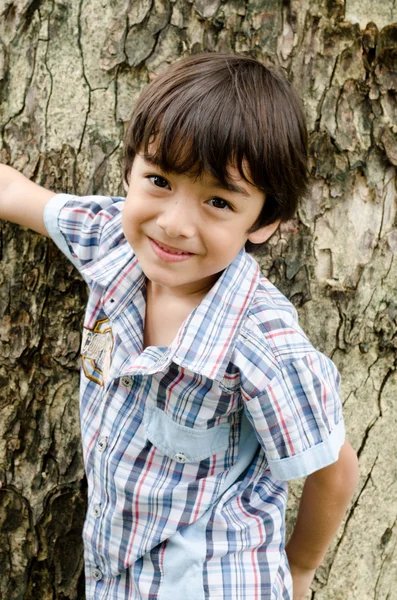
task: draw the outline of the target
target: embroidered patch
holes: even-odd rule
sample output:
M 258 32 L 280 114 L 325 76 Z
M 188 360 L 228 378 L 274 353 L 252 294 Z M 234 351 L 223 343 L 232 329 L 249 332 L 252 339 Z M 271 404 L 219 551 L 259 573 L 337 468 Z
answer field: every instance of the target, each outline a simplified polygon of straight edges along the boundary
M 82 362 L 82 367 L 87 378 L 103 386 L 109 373 L 111 362 L 111 357 L 114 341 L 109 319 L 103 319 L 97 321 L 93 329 L 83 328 L 83 334 L 81 354 Z

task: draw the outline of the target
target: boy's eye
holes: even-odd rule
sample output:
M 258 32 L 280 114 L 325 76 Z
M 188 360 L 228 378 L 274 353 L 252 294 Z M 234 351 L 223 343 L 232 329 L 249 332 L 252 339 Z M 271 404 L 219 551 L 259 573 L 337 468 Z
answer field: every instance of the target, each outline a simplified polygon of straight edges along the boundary
M 170 187 L 168 181 L 164 178 L 158 175 L 152 175 L 147 178 L 157 187 L 164 188 Z
M 209 200 L 208 203 L 212 206 L 218 209 L 231 209 L 231 205 L 225 200 L 221 198 L 216 197 Z

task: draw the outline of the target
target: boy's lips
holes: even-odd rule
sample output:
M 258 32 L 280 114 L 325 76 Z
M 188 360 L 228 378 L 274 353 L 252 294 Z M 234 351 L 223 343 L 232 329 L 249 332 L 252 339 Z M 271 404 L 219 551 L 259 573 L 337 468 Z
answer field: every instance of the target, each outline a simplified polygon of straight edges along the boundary
M 179 262 L 187 259 L 194 255 L 193 253 L 177 248 L 169 246 L 163 243 L 148 237 L 155 254 L 164 260 L 171 262 Z

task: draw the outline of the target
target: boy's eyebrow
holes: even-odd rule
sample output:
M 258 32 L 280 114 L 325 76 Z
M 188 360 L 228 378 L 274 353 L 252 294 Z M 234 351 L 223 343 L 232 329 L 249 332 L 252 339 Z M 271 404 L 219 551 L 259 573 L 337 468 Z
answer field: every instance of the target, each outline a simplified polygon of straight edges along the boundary
M 250 197 L 250 193 L 244 188 L 236 184 L 231 182 L 229 183 L 223 183 L 217 180 L 212 180 L 208 183 L 211 187 L 215 187 L 227 191 L 240 194 L 246 197 Z
M 143 154 L 142 157 L 147 164 L 153 166 L 157 167 L 166 172 L 166 170 L 162 167 L 161 160 L 160 160 L 155 157 L 145 157 Z

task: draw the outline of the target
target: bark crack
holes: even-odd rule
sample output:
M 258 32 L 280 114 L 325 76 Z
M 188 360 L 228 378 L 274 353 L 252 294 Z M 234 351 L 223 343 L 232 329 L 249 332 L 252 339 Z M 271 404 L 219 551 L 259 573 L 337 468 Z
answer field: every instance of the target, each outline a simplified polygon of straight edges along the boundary
M 395 543 L 391 552 L 385 556 L 383 556 L 376 581 L 374 590 L 375 594 L 374 600 L 379 600 L 381 591 L 379 593 L 378 587 L 381 581 L 382 575 L 383 575 L 384 565 L 388 563 L 389 559 L 389 556 L 393 556 L 395 550 L 397 546 L 397 543 Z M 392 525 L 390 529 L 392 531 L 396 528 L 397 518 Z M 390 597 L 391 592 L 391 588 L 389 586 L 388 594 L 386 600 Z
M 81 57 L 83 78 L 87 86 L 88 90 L 88 105 L 86 113 L 82 132 L 81 137 L 77 151 L 76 159 L 81 151 L 87 125 L 88 119 L 90 113 L 91 107 L 91 93 L 92 91 L 88 80 L 86 74 L 85 70 L 84 55 L 81 39 L 82 35 L 81 20 L 82 5 L 84 0 L 80 0 L 79 3 L 77 23 L 78 31 L 77 42 Z M 77 159 L 75 162 L 75 171 L 77 167 Z
M 384 284 L 386 280 L 387 280 L 392 269 L 392 268 L 394 261 L 394 256 L 395 255 L 391 254 L 391 258 L 389 267 L 386 274 L 381 278 L 381 283 Z
M 380 222 L 378 235 L 377 238 L 377 243 L 376 245 L 377 247 L 381 239 L 382 232 L 384 220 L 385 212 L 385 208 L 387 189 L 386 191 L 383 198 L 382 207 L 381 218 Z
M 33 44 L 33 54 L 32 67 L 31 72 L 23 92 L 23 100 L 21 109 L 12 115 L 10 117 L 4 124 L 3 131 L 10 122 L 14 119 L 22 115 L 25 110 L 26 106 L 26 100 L 28 92 L 29 92 L 34 75 L 36 67 L 37 52 L 38 48 L 38 44 Z
M 95 173 L 99 172 L 101 168 L 113 155 L 119 149 L 121 145 L 121 140 L 109 153 L 105 155 L 102 161 L 100 162 L 95 171 Z M 97 192 L 94 188 L 93 192 L 94 194 L 99 192 Z
M 332 88 L 334 76 L 336 71 L 339 60 L 339 55 L 337 55 L 333 67 L 329 83 L 325 88 L 320 99 L 318 106 L 317 112 L 317 116 L 314 129 L 316 132 L 320 132 L 320 126 L 322 114 L 323 105 L 325 101 L 326 96 L 329 90 Z M 336 114 L 335 116 L 335 122 L 336 120 Z
M 335 353 L 338 349 L 342 349 L 340 346 L 340 336 L 342 328 L 344 323 L 344 319 L 343 312 L 340 306 L 339 302 L 336 303 L 337 307 L 339 316 L 339 322 L 335 336 L 335 348 L 331 354 L 331 358 L 332 360 Z
M 387 373 L 382 382 L 379 391 L 377 395 L 377 402 L 379 414 L 374 420 L 366 429 L 362 442 L 359 449 L 358 448 L 357 455 L 359 459 L 365 447 L 370 433 L 373 428 L 379 419 L 383 417 L 383 414 L 381 402 L 381 397 L 385 386 L 388 380 L 395 370 L 393 367 Z
M 346 517 L 341 535 L 336 544 L 333 554 L 328 573 L 329 574 L 331 570 L 340 547 L 344 538 L 346 534 L 349 523 L 353 516 L 357 508 L 362 495 L 372 477 L 372 473 L 374 469 L 378 459 L 378 455 L 377 455 L 366 478 L 364 483 L 357 497 L 351 506 Z M 313 598 L 315 597 L 313 594 Z M 328 582 L 328 576 L 327 579 Z
M 362 316 L 364 317 L 373 300 L 374 297 L 378 290 L 378 286 L 374 286 L 373 290 L 369 299 L 366 305 L 363 309 L 362 312 Z M 381 278 L 382 285 L 387 278 L 391 270 L 393 263 L 393 255 L 391 255 L 390 265 L 389 266 L 387 272 L 385 276 Z M 363 317 L 361 326 L 359 328 L 359 332 L 361 332 L 363 327 L 365 323 L 365 319 Z M 358 282 L 360 281 L 361 278 L 364 271 L 364 268 L 360 274 Z M 378 244 L 375 246 L 378 247 Z M 357 284 L 356 288 L 357 286 L 358 288 L 358 283 Z
M 50 80 L 50 87 L 45 109 L 44 130 L 45 148 L 45 152 L 48 152 L 48 128 L 49 130 L 48 121 L 48 115 L 50 103 L 53 91 L 53 76 L 48 64 L 48 57 L 50 37 L 50 20 L 54 10 L 54 2 L 51 2 L 51 9 L 48 15 L 48 28 L 47 45 L 44 60 L 44 64 Z M 39 10 L 40 22 L 41 20 L 41 15 Z

